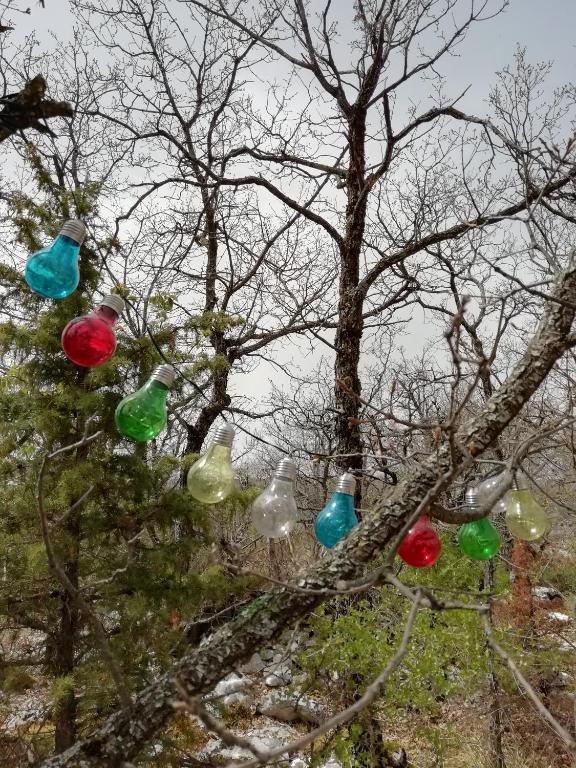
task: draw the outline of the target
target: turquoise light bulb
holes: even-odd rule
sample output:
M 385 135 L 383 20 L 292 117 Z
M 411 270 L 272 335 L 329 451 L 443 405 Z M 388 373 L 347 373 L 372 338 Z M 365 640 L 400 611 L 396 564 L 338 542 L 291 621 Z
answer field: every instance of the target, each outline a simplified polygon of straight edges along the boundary
M 166 403 L 168 391 L 174 380 L 175 372 L 171 365 L 162 365 L 155 370 L 146 384 L 136 392 L 126 397 L 118 404 L 115 414 L 115 422 L 118 430 L 124 437 L 137 442 L 145 442 L 153 439 L 164 429 L 167 419 Z
M 506 524 L 512 536 L 525 541 L 532 541 L 541 538 L 549 528 L 549 521 L 545 512 L 535 499 L 529 489 L 513 489 L 510 494 L 506 516 Z
M 332 548 L 352 530 L 358 523 L 354 508 L 354 498 L 355 478 L 349 473 L 345 473 L 340 478 L 335 491 L 327 505 L 320 511 L 315 522 L 315 533 L 319 542 L 326 548 Z
M 85 236 L 85 226 L 80 220 L 69 220 L 64 225 L 60 233 L 49 248 L 41 250 L 31 255 L 26 265 L 25 277 L 26 281 L 32 290 L 45 298 L 62 299 L 68 297 L 76 290 L 80 279 L 78 264 L 79 250 Z
M 214 504 L 225 500 L 233 490 L 235 485 L 233 469 L 231 463 L 231 448 L 234 436 L 234 429 L 228 424 L 223 424 L 216 432 L 207 452 L 194 463 L 188 472 L 187 481 L 188 490 L 195 499 L 205 504 Z

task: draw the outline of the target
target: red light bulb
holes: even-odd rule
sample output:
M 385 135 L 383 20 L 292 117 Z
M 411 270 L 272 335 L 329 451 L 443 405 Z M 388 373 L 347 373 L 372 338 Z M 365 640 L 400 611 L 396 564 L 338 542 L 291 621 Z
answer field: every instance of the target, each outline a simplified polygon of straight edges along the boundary
M 398 554 L 405 563 L 415 568 L 422 568 L 429 567 L 435 564 L 439 557 L 441 552 L 441 542 L 436 532 L 432 526 L 427 516 L 423 515 L 416 522 L 409 530 L 403 540 L 398 550 Z
M 77 365 L 90 368 L 101 365 L 109 360 L 114 353 L 116 346 L 116 338 L 114 330 L 114 326 L 124 308 L 124 302 L 119 296 L 111 294 L 104 298 L 100 306 L 88 315 L 76 318 L 70 321 L 63 330 L 61 338 L 61 345 L 67 357 Z

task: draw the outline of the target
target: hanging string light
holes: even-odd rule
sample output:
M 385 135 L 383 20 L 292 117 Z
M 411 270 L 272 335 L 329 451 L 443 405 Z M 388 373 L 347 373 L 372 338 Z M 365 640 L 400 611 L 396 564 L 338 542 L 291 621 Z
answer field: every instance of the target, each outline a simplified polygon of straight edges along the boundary
M 415 568 L 424 568 L 433 566 L 437 561 L 441 553 L 441 542 L 435 530 L 432 526 L 429 519 L 426 515 L 422 515 L 408 531 L 403 540 L 398 550 L 398 554 L 405 563 Z
M 78 263 L 80 247 L 85 237 L 86 229 L 82 221 L 78 220 L 70 220 L 65 222 L 59 234 L 50 246 L 31 255 L 28 260 L 25 272 L 25 279 L 31 289 L 44 298 L 62 299 L 71 295 L 77 288 L 80 277 Z
M 113 356 L 116 346 L 116 338 L 114 330 L 114 326 L 124 309 L 125 303 L 119 295 L 110 294 L 105 297 L 97 308 L 89 314 L 72 320 L 64 328 L 61 338 L 61 345 L 67 357 L 77 365 L 90 368 L 104 364 Z
M 315 522 L 315 533 L 319 542 L 327 548 L 332 548 L 352 530 L 358 523 L 354 508 L 355 477 L 350 473 L 345 473 L 340 476 L 334 493 L 328 503 L 319 513 Z
M 296 465 L 289 459 L 282 459 L 278 464 L 271 481 L 264 491 L 256 498 L 251 508 L 252 522 L 257 531 L 267 538 L 277 538 L 286 537 L 296 524 L 298 515 L 294 493 L 293 485 L 296 474 Z
M 146 384 L 136 392 L 127 396 L 118 404 L 115 414 L 115 422 L 118 430 L 124 437 L 137 442 L 146 442 L 157 437 L 166 426 L 167 418 L 166 402 L 169 389 L 173 384 L 175 376 L 175 372 L 171 365 L 162 365 L 157 367 Z
M 473 560 L 486 560 L 492 558 L 498 552 L 500 545 L 500 535 L 487 516 L 483 518 L 463 524 L 458 531 L 458 544 L 463 553 Z M 475 512 L 481 508 L 479 501 L 479 492 L 478 487 L 470 487 L 466 492 L 465 509 Z
M 190 493 L 196 500 L 206 504 L 214 504 L 225 500 L 233 490 L 235 482 L 233 469 L 231 463 L 231 449 L 235 433 L 233 428 L 227 423 L 218 428 L 205 454 L 198 459 L 189 470 L 187 478 L 187 486 Z
M 477 484 L 477 502 L 479 507 L 485 507 L 488 502 L 501 490 L 501 496 L 491 506 L 490 512 L 497 515 L 505 515 L 507 507 L 504 495 L 506 488 L 506 477 L 505 473 L 501 471 L 491 475 Z
M 80 220 L 68 220 L 50 247 L 32 254 L 26 265 L 26 280 L 34 292 L 49 298 L 65 298 L 75 290 L 79 283 L 78 255 L 87 229 Z M 116 295 L 108 294 L 96 310 L 85 316 L 71 320 L 66 326 L 61 337 L 62 348 L 69 359 L 80 366 L 94 367 L 109 361 L 117 345 L 113 326 L 124 309 L 124 300 Z M 154 439 L 167 424 L 166 398 L 176 374 L 171 364 L 158 366 L 144 387 L 120 401 L 115 413 L 116 426 L 122 435 L 138 443 Z M 219 428 L 206 453 L 188 471 L 187 484 L 192 497 L 204 503 L 213 504 L 228 498 L 235 484 L 230 452 L 235 431 L 227 424 Z M 251 510 L 254 525 L 259 532 L 270 538 L 286 535 L 296 522 L 297 514 L 292 488 L 295 468 L 290 460 L 283 460 L 278 466 L 271 483 L 255 501 Z M 325 546 L 330 549 L 358 524 L 353 503 L 355 480 L 350 473 L 340 476 L 336 491 L 315 520 L 316 537 Z M 540 538 L 549 527 L 548 517 L 529 490 L 515 485 L 506 500 L 500 496 L 492 506 L 492 511 L 505 514 L 509 532 L 517 538 L 529 541 Z M 427 516 L 422 515 L 403 538 L 398 554 L 408 564 L 418 568 L 434 565 L 441 553 L 441 543 Z M 479 520 L 464 524 L 459 528 L 458 539 L 461 550 L 472 559 L 483 560 L 494 556 L 501 544 L 498 533 L 487 516 Z M 491 475 L 466 493 L 466 504 L 471 508 L 485 505 L 507 481 L 503 472 Z M 163 355 L 152 337 L 159 354 Z
M 538 503 L 529 489 L 525 488 L 519 488 L 516 480 L 514 480 L 507 507 L 506 518 L 506 524 L 512 536 L 525 541 L 533 541 L 542 537 L 547 531 L 550 526 L 550 522 L 544 510 Z

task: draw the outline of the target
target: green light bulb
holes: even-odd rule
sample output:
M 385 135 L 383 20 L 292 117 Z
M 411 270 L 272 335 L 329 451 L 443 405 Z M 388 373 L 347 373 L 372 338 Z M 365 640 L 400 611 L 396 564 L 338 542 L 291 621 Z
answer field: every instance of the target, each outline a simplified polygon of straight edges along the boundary
M 458 531 L 458 544 L 463 553 L 472 560 L 486 560 L 492 558 L 497 552 L 500 546 L 500 535 L 488 517 L 484 518 L 463 524 Z M 482 494 L 482 486 L 475 486 L 467 488 L 465 499 L 465 508 L 473 512 L 479 511 L 484 501 Z
M 187 486 L 190 493 L 196 500 L 206 504 L 214 504 L 225 500 L 230 494 L 234 487 L 234 475 L 231 463 L 231 448 L 234 436 L 234 430 L 230 425 L 226 424 L 218 428 L 206 453 L 193 464 L 188 473 L 187 480 Z
M 500 537 L 496 529 L 487 516 L 479 520 L 470 522 L 461 526 L 458 533 L 458 544 L 463 553 L 472 560 L 486 560 L 491 558 L 498 552 L 500 545 Z
M 521 540 L 528 541 L 536 540 L 542 537 L 549 527 L 549 521 L 545 512 L 535 499 L 529 489 L 513 489 L 510 493 L 506 516 L 506 524 L 512 536 Z
M 136 392 L 124 398 L 116 408 L 115 421 L 118 430 L 124 437 L 137 442 L 145 442 L 153 439 L 164 429 L 167 420 L 166 403 L 168 391 L 175 378 L 175 371 L 171 365 L 161 365 L 154 372 L 146 384 Z

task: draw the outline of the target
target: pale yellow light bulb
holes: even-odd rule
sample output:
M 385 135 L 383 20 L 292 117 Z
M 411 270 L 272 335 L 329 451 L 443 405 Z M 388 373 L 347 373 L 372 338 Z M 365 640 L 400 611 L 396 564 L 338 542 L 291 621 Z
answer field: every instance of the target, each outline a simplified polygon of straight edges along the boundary
M 506 524 L 512 536 L 525 541 L 532 541 L 541 538 L 549 528 L 549 521 L 545 512 L 535 499 L 529 489 L 515 489 L 510 492 L 506 515 Z

